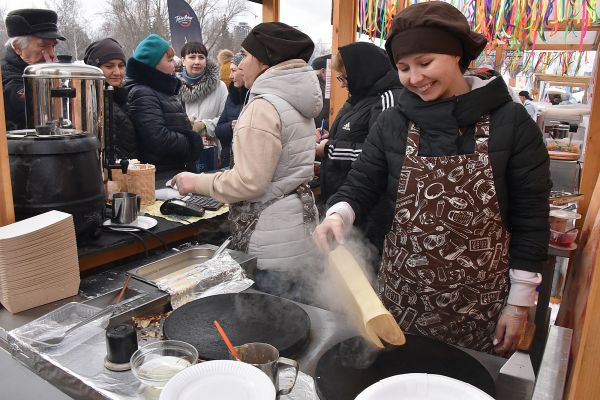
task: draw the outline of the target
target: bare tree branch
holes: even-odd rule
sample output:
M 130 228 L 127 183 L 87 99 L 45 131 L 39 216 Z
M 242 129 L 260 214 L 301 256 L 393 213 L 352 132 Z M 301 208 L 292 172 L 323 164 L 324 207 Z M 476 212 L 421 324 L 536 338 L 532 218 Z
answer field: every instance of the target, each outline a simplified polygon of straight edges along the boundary
M 105 10 L 97 15 L 103 22 L 98 32 L 92 32 L 89 23 L 81 15 L 82 6 L 80 0 L 48 0 L 46 6 L 57 11 L 59 19 L 58 23 L 60 32 L 67 38 L 67 42 L 61 45 L 60 52 L 67 52 L 77 58 L 82 58 L 86 47 L 91 42 L 91 38 L 110 37 L 115 39 L 122 45 L 127 56 L 131 56 L 138 43 L 146 36 L 151 33 L 155 33 L 170 41 L 167 0 L 107 0 Z M 208 50 L 212 53 L 223 48 L 232 46 L 233 20 L 246 12 L 248 8 L 246 0 L 188 0 L 196 14 L 203 32 L 203 39 Z M 4 23 L 4 17 L 0 25 L 0 40 L 5 32 Z M 4 11 L 0 7 L 0 14 Z
M 88 21 L 81 15 L 81 5 L 79 0 L 52 0 L 45 3 L 47 7 L 56 11 L 58 16 L 57 24 L 59 31 L 66 39 L 64 42 L 60 41 L 57 47 L 57 53 L 68 54 L 73 56 L 73 60 L 82 59 L 86 48 L 91 41 L 86 30 L 89 25 Z

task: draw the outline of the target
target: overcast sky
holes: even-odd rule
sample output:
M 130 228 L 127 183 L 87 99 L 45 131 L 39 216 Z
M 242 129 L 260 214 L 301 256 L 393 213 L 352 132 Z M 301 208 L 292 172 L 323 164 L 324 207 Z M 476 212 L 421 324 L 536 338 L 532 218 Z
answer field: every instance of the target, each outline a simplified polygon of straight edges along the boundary
M 297 27 L 309 35 L 316 42 L 321 42 L 327 46 L 331 44 L 332 29 L 330 24 L 331 18 L 331 2 L 327 0 L 280 0 L 280 20 L 286 23 Z M 94 26 L 101 26 L 101 11 L 106 4 L 106 0 L 79 0 L 83 8 L 83 16 Z M 46 8 L 46 0 L 0 0 L 0 6 L 7 11 L 23 8 Z M 253 26 L 261 22 L 262 16 L 261 7 L 263 6 L 248 1 L 250 12 L 243 16 L 237 19 L 237 21 L 244 21 Z M 224 3 L 224 0 L 214 0 L 220 3 Z

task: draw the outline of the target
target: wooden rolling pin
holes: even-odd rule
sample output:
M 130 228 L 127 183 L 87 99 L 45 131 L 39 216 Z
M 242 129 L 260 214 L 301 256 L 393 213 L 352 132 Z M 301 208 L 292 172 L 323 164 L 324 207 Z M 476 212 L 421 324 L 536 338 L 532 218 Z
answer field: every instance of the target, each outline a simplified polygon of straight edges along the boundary
M 385 347 L 381 340 L 393 345 L 405 345 L 405 336 L 392 315 L 384 306 L 371 285 L 360 266 L 350 252 L 340 244 L 335 250 L 329 253 L 329 263 L 334 283 L 338 288 L 348 299 L 347 310 L 357 325 L 363 336 L 379 348 Z

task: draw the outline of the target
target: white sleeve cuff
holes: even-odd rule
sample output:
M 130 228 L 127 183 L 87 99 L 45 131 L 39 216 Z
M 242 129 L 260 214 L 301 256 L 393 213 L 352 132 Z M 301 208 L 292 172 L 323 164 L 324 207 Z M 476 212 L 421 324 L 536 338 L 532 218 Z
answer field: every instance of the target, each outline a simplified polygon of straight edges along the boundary
M 338 214 L 342 219 L 343 222 L 346 229 L 353 225 L 355 218 L 355 214 L 352 208 L 349 203 L 345 202 L 338 202 L 328 209 L 326 213 L 326 218 L 334 214 Z
M 541 274 L 522 270 L 510 269 L 509 273 L 511 282 L 511 286 L 508 297 L 507 303 L 511 305 L 531 307 L 535 305 L 535 295 L 536 287 L 540 284 L 542 279 Z

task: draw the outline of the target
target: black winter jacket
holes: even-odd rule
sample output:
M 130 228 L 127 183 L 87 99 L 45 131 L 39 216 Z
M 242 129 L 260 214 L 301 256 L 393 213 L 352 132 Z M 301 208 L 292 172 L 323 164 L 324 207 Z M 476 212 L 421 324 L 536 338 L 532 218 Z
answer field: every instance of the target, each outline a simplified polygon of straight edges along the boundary
M 125 159 L 137 159 L 139 156 L 137 148 L 137 142 L 135 128 L 128 114 L 129 109 L 127 101 L 127 90 L 122 87 L 115 87 L 113 97 L 113 125 L 114 129 L 111 136 L 112 143 L 114 147 L 115 157 Z
M 222 146 L 221 157 L 221 162 L 223 167 L 230 166 L 231 146 L 233 135 L 233 130 L 231 122 L 238 119 L 240 113 L 243 107 L 247 96 L 248 90 L 243 86 L 240 88 L 236 88 L 232 81 L 228 87 L 229 93 L 224 108 L 217 125 L 215 129 L 215 134 Z
M 174 76 L 165 74 L 130 57 L 126 68 L 129 110 L 129 115 L 135 128 L 139 153 L 140 161 L 155 164 L 157 171 L 173 169 L 186 169 L 187 164 L 199 159 L 203 148 L 201 137 L 193 131 L 191 125 L 184 108 L 177 96 L 181 81 Z
M 394 106 L 397 102 L 401 87 L 395 70 L 390 72 L 373 84 L 373 95 L 367 96 L 357 101 L 353 96 L 347 101 L 337 114 L 330 131 L 329 140 L 326 145 L 321 167 L 321 192 L 325 201 L 336 192 L 343 182 L 353 163 L 362 150 L 363 144 L 371 128 L 383 110 Z
M 384 51 L 370 43 L 358 42 L 340 48 L 340 53 L 344 62 L 347 76 L 350 97 L 338 113 L 332 125 L 321 165 L 321 196 L 325 202 L 334 194 L 343 183 L 354 162 L 362 150 L 364 142 L 371 128 L 383 110 L 396 105 L 401 89 L 401 85 L 397 74 Z M 384 222 L 385 214 L 379 204 L 375 204 L 370 213 L 363 219 L 357 220 L 357 225 L 379 252 L 382 250 L 384 236 L 381 232 L 381 226 Z M 368 59 L 369 63 L 364 62 Z
M 363 143 L 377 118 L 384 109 L 395 106 L 400 92 L 401 86 L 397 73 L 393 68 L 385 52 L 373 44 L 364 42 L 357 42 L 340 48 L 340 54 L 344 62 L 347 78 L 350 97 L 338 113 L 331 128 L 321 165 L 321 195 L 325 201 L 334 194 L 341 185 L 350 169 L 353 161 L 357 158 L 362 150 Z M 367 58 L 370 63 L 364 63 Z
M 322 124 L 324 129 L 329 131 L 330 127 L 329 123 L 330 107 L 330 99 L 325 97 L 326 87 L 326 81 L 318 77 L 323 100 L 323 106 L 318 116 L 314 118 L 316 128 L 320 128 Z
M 28 65 L 21 57 L 16 54 L 12 47 L 8 47 L 5 56 L 1 62 L 1 66 L 3 90 L 6 125 L 6 130 L 26 129 L 26 108 L 25 99 L 24 82 L 22 77 L 24 70 Z
M 329 205 L 343 201 L 349 202 L 358 217 L 368 212 L 371 206 L 381 193 L 386 193 L 386 225 L 381 227 L 386 233 L 389 229 L 397 196 L 399 176 L 404 160 L 408 122 L 413 120 L 421 130 L 419 154 L 423 156 L 440 156 L 472 153 L 474 149 L 474 125 L 482 114 L 490 112 L 491 118 L 489 154 L 503 222 L 512 234 L 509 252 L 511 268 L 537 272 L 541 272 L 543 262 L 547 256 L 549 233 L 548 215 L 549 211 L 548 199 L 551 186 L 548 153 L 544 145 L 541 132 L 522 105 L 512 101 L 502 77 L 496 77 L 486 85 L 463 95 L 429 102 L 425 102 L 408 90 L 403 89 L 397 106 L 382 113 L 366 140 L 362 153 L 353 165 L 345 183 L 329 201 Z

